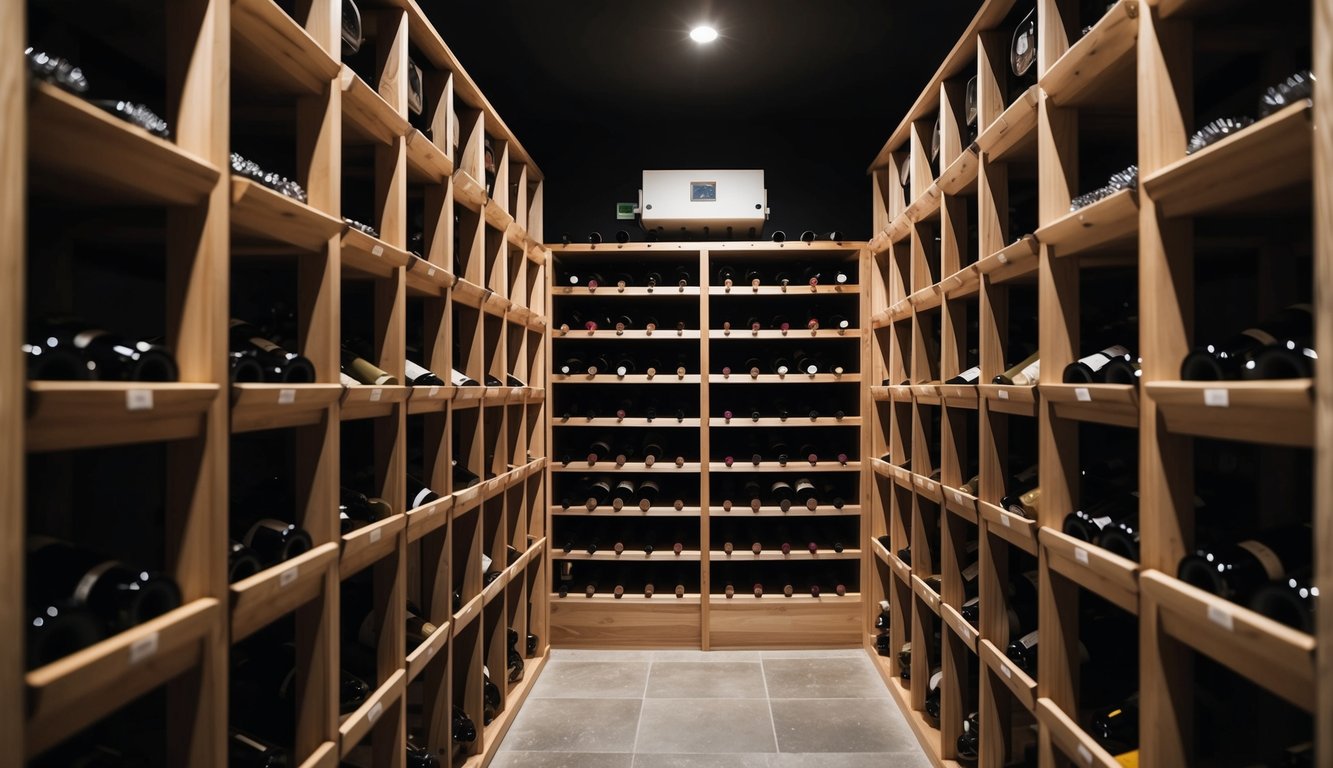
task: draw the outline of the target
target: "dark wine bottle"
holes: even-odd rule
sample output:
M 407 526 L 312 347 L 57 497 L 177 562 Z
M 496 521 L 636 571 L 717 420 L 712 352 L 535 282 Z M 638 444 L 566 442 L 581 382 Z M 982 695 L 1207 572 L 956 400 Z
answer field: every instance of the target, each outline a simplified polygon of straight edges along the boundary
M 450 384 L 455 387 L 464 386 L 470 387 L 473 386 L 481 386 L 480 382 L 471 377 L 467 374 L 456 369 L 451 369 L 451 379 Z
M 306 531 L 296 525 L 272 518 L 260 518 L 247 525 L 243 524 L 235 529 L 240 541 L 255 552 L 266 568 L 309 551 L 313 546 L 311 537 Z
M 1311 305 L 1295 303 L 1276 315 L 1224 341 L 1200 346 L 1187 355 L 1181 365 L 1181 379 L 1200 380 L 1295 378 L 1312 375 L 1314 354 L 1312 349 L 1313 321 Z
M 405 374 L 409 385 L 414 386 L 445 386 L 443 379 L 433 372 L 408 359 L 405 362 Z
M 1027 515 L 1023 510 L 1023 495 L 1037 488 L 1038 474 L 1038 466 L 1034 464 L 1011 477 L 1006 487 L 1006 495 L 1001 499 L 1000 506 L 1005 509 L 1021 515 Z
M 1271 619 L 1309 634 L 1314 634 L 1315 609 L 1319 591 L 1312 583 L 1311 574 L 1306 570 L 1283 580 L 1274 581 L 1257 589 L 1249 602 L 1250 609 Z
M 257 736 L 232 727 L 229 732 L 228 751 L 228 765 L 232 768 L 288 768 L 291 764 L 288 751 Z
M 440 499 L 440 495 L 430 488 L 421 480 L 409 473 L 406 477 L 406 483 L 408 498 L 408 509 L 414 509 L 424 506 Z
M 1112 345 L 1069 364 L 1063 371 L 1063 383 L 1105 383 L 1106 379 L 1105 369 L 1113 360 L 1131 358 L 1131 351 L 1123 345 Z
M 1039 635 L 1037 631 L 1033 630 L 1010 642 L 1006 648 L 1006 656 L 1022 670 L 1030 676 L 1035 676 L 1037 668 L 1037 659 Z
M 232 584 L 254 575 L 264 568 L 258 555 L 251 549 L 238 541 L 232 540 L 229 545 L 228 566 L 228 583 Z
M 454 705 L 452 709 L 452 723 L 451 727 L 452 741 L 456 744 L 463 744 L 475 742 L 477 734 L 474 722 L 461 707 Z
M 309 360 L 298 354 L 290 352 L 265 337 L 257 327 L 240 320 L 232 319 L 230 323 L 230 347 L 232 352 L 244 355 L 253 355 L 255 360 L 264 368 L 264 381 L 291 383 L 311 383 L 315 381 L 315 370 Z
M 1309 568 L 1313 557 L 1310 524 L 1301 524 L 1268 529 L 1234 544 L 1200 548 L 1194 553 L 1183 558 L 1178 569 L 1178 577 L 1189 584 L 1227 599 L 1239 602 L 1247 600 L 1263 585 Z
M 483 666 L 483 725 L 489 725 L 501 711 L 502 701 L 500 690 L 491 680 L 488 669 Z
M 456 459 L 451 459 L 452 471 L 452 480 L 455 491 L 477 485 L 481 482 L 481 478 L 470 470 Z
M 1035 81 L 1038 39 L 1037 26 L 1037 10 L 1034 6 L 1016 27 L 1011 41 L 1009 61 L 1012 74 L 1025 82 L 1029 80 Z
M 34 537 L 29 540 L 27 555 L 28 605 L 54 606 L 66 600 L 92 611 L 109 631 L 116 632 L 137 625 L 173 610 L 181 604 L 181 593 L 174 581 L 162 573 L 132 567 L 70 543 L 44 537 Z
M 1137 749 L 1139 744 L 1139 722 L 1138 693 L 1119 703 L 1102 709 L 1093 713 L 1089 734 L 1105 749 L 1113 755 L 1117 755 Z
M 74 379 L 92 379 L 108 381 L 147 381 L 170 382 L 179 380 L 179 370 L 169 350 L 163 345 L 146 341 L 134 341 L 71 318 L 45 320 L 32 333 L 36 340 L 24 346 L 31 376 L 38 372 L 48 376 L 63 373 Z M 70 355 L 80 359 L 85 373 L 75 370 Z
M 62 598 L 52 602 L 34 601 L 30 598 L 27 605 L 28 617 L 25 635 L 25 649 L 28 669 L 40 667 L 97 643 L 107 636 L 107 623 L 87 607 L 76 603 L 73 598 Z M 29 593 L 34 592 L 30 586 Z
M 524 676 L 524 659 L 517 646 L 519 639 L 517 631 L 512 628 L 507 628 L 508 645 L 506 657 L 507 661 L 507 678 L 509 682 L 517 682 L 522 680 Z

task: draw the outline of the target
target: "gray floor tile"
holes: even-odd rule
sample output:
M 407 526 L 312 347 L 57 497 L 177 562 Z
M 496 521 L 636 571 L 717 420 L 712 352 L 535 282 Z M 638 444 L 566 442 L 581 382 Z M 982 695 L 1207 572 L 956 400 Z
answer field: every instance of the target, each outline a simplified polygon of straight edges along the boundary
M 491 768 L 631 768 L 634 756 L 628 753 L 622 754 L 533 752 L 511 751 L 498 753 L 496 758 L 490 763 Z
M 771 700 L 772 713 L 780 752 L 807 753 L 848 752 L 909 752 L 918 750 L 918 743 L 894 704 L 887 700 L 826 699 L 820 700 L 793 700 Z
M 639 721 L 641 702 L 636 700 L 542 699 L 529 698 L 524 704 L 500 747 L 502 751 L 632 753 Z
M 530 694 L 537 698 L 583 698 L 587 699 L 626 698 L 643 698 L 650 665 L 647 661 L 553 661 L 549 662 Z
M 721 754 L 774 752 L 776 747 L 767 701 L 763 699 L 650 699 L 644 701 L 635 751 L 639 753 L 671 754 L 676 753 L 705 754 Z
M 863 654 L 861 658 L 803 659 L 785 659 L 765 660 L 763 664 L 769 696 L 774 699 L 819 698 L 887 698 L 889 694 L 882 681 Z
M 653 661 L 686 661 L 707 662 L 730 661 L 759 661 L 761 657 L 760 651 L 728 650 L 705 651 L 697 650 L 659 650 L 651 652 Z
M 701 755 L 679 754 L 635 754 L 632 768 L 770 768 L 769 759 L 774 755 L 766 754 L 721 754 Z M 813 768 L 810 764 L 801 768 Z
M 931 768 L 932 762 L 919 750 L 914 753 L 782 753 L 769 756 L 769 768 Z
M 762 666 L 757 662 L 661 662 L 654 661 L 649 672 L 646 698 L 653 699 L 753 698 L 761 699 L 766 697 Z

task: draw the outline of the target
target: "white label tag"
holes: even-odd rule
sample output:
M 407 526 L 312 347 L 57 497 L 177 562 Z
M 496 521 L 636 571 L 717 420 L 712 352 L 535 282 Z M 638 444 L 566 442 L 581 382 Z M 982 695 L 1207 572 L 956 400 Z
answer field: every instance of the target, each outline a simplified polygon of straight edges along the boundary
M 428 395 L 430 398 L 434 398 L 437 396 L 441 386 L 436 385 L 432 385 L 429 390 Z
M 1204 402 L 1206 406 L 1213 407 L 1220 407 L 1225 408 L 1229 407 L 1229 391 L 1225 389 L 1204 389 Z
M 375 528 L 370 531 L 368 535 L 368 539 L 371 544 L 381 541 L 383 530 L 382 528 Z
M 1089 389 L 1086 387 L 1076 387 L 1074 390 L 1076 400 L 1080 402 L 1089 402 L 1092 400 Z
M 299 567 L 291 567 L 282 572 L 279 577 L 279 586 L 284 588 L 296 581 L 299 575 Z
M 281 405 L 285 405 L 294 403 L 296 398 L 296 390 L 288 388 L 284 388 L 279 390 L 277 402 Z
M 1007 665 L 1001 665 L 1001 670 L 1004 676 L 1009 679 L 1012 679 L 1012 673 L 1010 669 Z
M 998 398 L 1002 400 L 1009 400 L 1009 395 L 1008 391 L 1002 389 L 998 391 Z
M 1083 565 L 1088 565 L 1089 559 L 1088 551 L 1081 547 L 1076 547 L 1074 551 L 1075 559 L 1077 562 Z
M 1092 763 L 1093 755 L 1087 746 L 1080 744 L 1077 748 L 1077 752 L 1080 759 L 1085 763 L 1090 765 Z
M 371 392 L 369 398 L 370 402 L 380 402 L 382 395 L 382 388 L 374 388 Z
M 367 719 L 369 723 L 373 724 L 383 712 L 383 702 L 376 702 L 371 708 L 368 713 Z
M 371 252 L 373 256 L 378 257 L 382 256 L 384 251 L 382 246 L 378 245 L 372 246 Z
M 965 504 L 963 496 L 960 492 L 955 491 L 953 495 L 954 495 L 954 499 L 956 503 L 961 504 Z
M 1228 610 L 1220 606 L 1210 605 L 1207 609 L 1207 618 L 1213 623 L 1228 631 L 1233 631 L 1234 627 L 1232 613 Z
M 129 653 L 129 660 L 132 665 L 139 663 L 155 655 L 159 647 L 160 637 L 160 633 L 154 632 L 136 641 L 130 646 Z
M 1011 527 L 1009 516 L 1006 514 L 1001 514 L 1001 521 L 1004 527 L 1008 528 Z
M 143 389 L 132 389 L 127 391 L 126 396 L 126 404 L 127 410 L 131 411 L 152 410 L 154 406 L 153 390 Z
M 429 267 L 427 272 L 427 276 L 430 277 L 434 277 L 434 276 L 436 272 L 435 268 L 431 267 Z

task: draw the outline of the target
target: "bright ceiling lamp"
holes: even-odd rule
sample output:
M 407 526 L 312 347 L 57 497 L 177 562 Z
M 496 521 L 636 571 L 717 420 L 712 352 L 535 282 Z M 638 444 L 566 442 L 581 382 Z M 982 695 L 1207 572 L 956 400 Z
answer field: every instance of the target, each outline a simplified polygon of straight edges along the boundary
M 699 25 L 692 29 L 690 33 L 691 39 L 698 43 L 703 44 L 711 43 L 717 39 L 719 35 L 716 29 L 707 25 Z

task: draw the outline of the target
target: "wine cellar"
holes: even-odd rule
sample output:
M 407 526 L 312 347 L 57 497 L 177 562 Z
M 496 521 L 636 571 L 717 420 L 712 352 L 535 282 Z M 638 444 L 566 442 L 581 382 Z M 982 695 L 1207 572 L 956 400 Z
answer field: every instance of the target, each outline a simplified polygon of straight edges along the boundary
M 868 231 L 786 236 L 768 215 L 776 180 L 733 226 L 704 214 L 678 234 L 656 186 L 615 211 L 644 227 L 582 242 L 550 232 L 560 194 L 588 188 L 543 172 L 482 90 L 534 79 L 524 98 L 552 82 L 530 38 L 486 31 L 506 82 L 470 77 L 447 26 L 464 11 L 429 0 L 173 0 L 157 3 L 0 0 L 8 56 L 0 64 L 1 343 L 17 351 L 0 364 L 0 586 L 12 597 L 0 610 L 0 766 L 637 767 L 644 745 L 686 739 L 641 765 L 921 765 L 993 768 L 1297 768 L 1333 765 L 1333 614 L 1315 609 L 1333 571 L 1333 355 L 1317 356 L 1333 336 L 1333 106 L 1314 87 L 1333 80 L 1333 5 L 1325 0 L 980 0 L 950 26 L 909 31 L 953 46 L 928 79 L 893 78 L 910 109 L 873 126 Z M 822 745 L 788 749 L 777 701 L 818 703 Z M 735 171 L 689 172 L 688 215 L 718 203 Z M 912 751 L 851 746 L 856 733 L 899 728 Z M 658 672 L 707 660 L 718 676 L 693 668 L 692 690 L 656 684 Z M 748 762 L 746 707 L 777 754 Z M 838 673 L 768 671 L 827 653 Z M 651 699 L 690 720 L 649 726 Z M 758 687 L 720 691 L 749 663 Z M 555 734 L 550 764 L 532 734 Z M 632 715 L 623 744 L 607 723 Z

